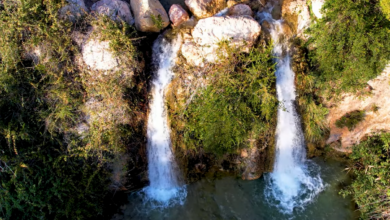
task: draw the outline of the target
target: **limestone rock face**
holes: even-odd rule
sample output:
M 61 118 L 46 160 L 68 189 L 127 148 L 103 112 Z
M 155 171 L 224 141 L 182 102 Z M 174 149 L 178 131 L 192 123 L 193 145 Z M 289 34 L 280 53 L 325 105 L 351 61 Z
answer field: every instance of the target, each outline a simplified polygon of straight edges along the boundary
M 293 26 L 293 29 L 295 29 L 297 34 L 302 37 L 306 38 L 303 33 L 306 28 L 310 25 L 310 14 L 308 5 L 306 0 L 284 0 L 282 6 L 282 17 Z
M 325 0 L 312 0 L 312 10 L 314 14 L 317 18 L 321 19 L 323 15 L 322 16 L 321 9 L 325 2 Z
M 252 16 L 253 14 L 252 10 L 251 9 L 248 5 L 242 4 L 238 4 L 229 8 L 228 15 L 233 16 L 243 15 Z
M 362 138 L 375 132 L 380 132 L 382 131 L 389 132 L 390 130 L 390 63 L 382 73 L 382 74 L 368 82 L 367 90 L 370 94 L 359 97 L 359 95 L 353 94 L 344 94 L 342 97 L 342 101 L 338 101 L 337 103 L 326 103 L 330 106 L 330 111 L 328 117 L 328 121 L 330 125 L 330 136 L 326 144 L 331 144 L 339 141 L 342 145 L 335 149 L 344 152 L 351 152 L 351 146 L 359 143 Z M 342 128 L 338 128 L 335 124 L 336 121 L 346 114 L 356 110 L 364 110 L 366 115 L 363 121 L 358 124 L 351 132 L 346 127 Z
M 210 17 L 222 10 L 226 7 L 226 1 L 224 0 L 185 0 L 185 3 L 194 16 L 198 18 L 198 19 Z
M 173 24 L 173 26 L 177 26 L 181 25 L 181 24 L 189 19 L 189 16 L 186 10 L 181 7 L 181 6 L 177 4 L 173 4 L 170 8 L 169 12 L 169 16 L 171 21 Z
M 184 43 L 181 50 L 183 56 L 186 58 L 187 62 L 193 65 L 200 66 L 205 62 L 215 63 L 217 61 L 219 48 L 218 43 L 224 40 L 227 40 L 231 46 L 242 49 L 240 51 L 248 51 L 249 49 L 255 42 L 259 36 L 261 31 L 260 25 L 252 18 L 248 16 L 229 16 L 225 17 L 212 17 L 199 20 L 199 21 L 192 32 L 192 36 L 185 37 Z
M 94 11 L 99 14 L 109 16 L 112 20 L 121 21 L 121 20 L 126 22 L 131 25 L 134 24 L 134 20 L 130 10 L 130 6 L 129 3 L 119 0 L 101 0 L 92 5 L 91 10 Z
M 138 30 L 144 32 L 158 32 L 162 29 L 168 26 L 170 22 L 167 13 L 161 4 L 158 0 L 130 0 L 131 6 L 135 19 L 135 25 Z M 158 27 L 158 24 L 154 21 L 161 21 L 161 27 Z
M 70 22 L 75 22 L 83 16 L 89 11 L 85 4 L 84 0 L 68 0 L 69 4 L 63 7 L 59 10 L 59 17 L 62 19 L 66 19 L 72 21 Z
M 252 18 L 248 16 L 235 16 L 229 17 L 212 17 L 200 20 L 195 27 L 192 34 L 195 42 L 199 45 L 204 46 L 216 44 L 223 40 L 229 40 L 231 45 L 238 46 L 242 46 L 251 47 L 260 35 L 261 28 L 257 21 Z
M 109 41 L 105 41 L 101 42 L 98 38 L 94 38 L 90 39 L 83 45 L 82 50 L 82 56 L 83 60 L 87 66 L 93 70 L 100 70 L 104 71 L 107 70 L 111 70 L 118 66 L 119 65 L 119 61 L 118 60 L 111 51 L 109 45 Z

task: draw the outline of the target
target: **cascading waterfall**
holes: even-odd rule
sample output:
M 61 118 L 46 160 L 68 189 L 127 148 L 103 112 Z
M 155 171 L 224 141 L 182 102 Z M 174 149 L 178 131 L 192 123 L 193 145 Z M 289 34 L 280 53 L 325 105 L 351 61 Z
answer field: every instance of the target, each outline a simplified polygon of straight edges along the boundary
M 158 206 L 167 206 L 177 199 L 181 202 L 186 196 L 186 192 L 184 187 L 180 187 L 177 165 L 171 147 L 170 132 L 167 121 L 167 110 L 164 101 L 165 89 L 171 81 L 174 74 L 171 69 L 174 66 L 176 57 L 182 41 L 180 36 L 169 42 L 161 35 L 155 42 L 153 46 L 153 60 L 154 64 L 157 68 L 152 84 L 152 97 L 148 121 L 147 132 L 148 170 L 150 185 L 143 190 L 149 199 L 158 202 Z
M 267 187 L 265 193 L 266 197 L 270 203 L 279 207 L 280 211 L 289 214 L 293 212 L 295 208 L 301 208 L 306 204 L 313 200 L 316 195 L 324 189 L 324 185 L 319 173 L 319 167 L 312 162 L 306 159 L 306 151 L 304 142 L 304 138 L 300 123 L 300 119 L 295 108 L 294 103 L 296 97 L 294 81 L 295 81 L 295 75 L 291 68 L 290 57 L 287 42 L 284 42 L 282 20 L 274 20 L 268 10 L 258 14 L 260 22 L 267 21 L 271 27 L 271 36 L 274 44 L 274 48 L 273 52 L 277 60 L 276 71 L 276 82 L 277 96 L 282 105 L 278 110 L 278 119 L 276 133 L 276 152 L 273 172 L 265 176 L 267 183 Z

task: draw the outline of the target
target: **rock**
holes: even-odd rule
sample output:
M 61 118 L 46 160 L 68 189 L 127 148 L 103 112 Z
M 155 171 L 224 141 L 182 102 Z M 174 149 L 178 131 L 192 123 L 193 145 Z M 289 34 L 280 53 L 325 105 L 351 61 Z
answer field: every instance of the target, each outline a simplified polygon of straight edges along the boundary
M 242 4 L 238 4 L 229 8 L 228 15 L 233 16 L 245 15 L 249 16 L 253 16 L 253 13 L 251 9 L 248 5 Z
M 329 144 L 340 141 L 341 145 L 340 148 L 336 148 L 337 151 L 344 152 L 351 152 L 351 148 L 354 144 L 358 144 L 363 138 L 377 132 L 390 132 L 390 96 L 389 98 L 390 90 L 390 63 L 381 74 L 368 82 L 369 87 L 372 89 L 369 95 L 355 94 L 347 93 L 342 95 L 342 101 L 324 103 L 331 108 L 327 117 L 330 127 L 330 136 L 326 143 Z M 346 114 L 356 110 L 364 110 L 366 115 L 363 121 L 361 121 L 351 132 L 347 127 L 339 128 L 334 124 L 337 120 Z
M 306 0 L 284 0 L 282 6 L 282 16 L 290 25 L 295 30 L 298 35 L 299 36 L 306 39 L 306 35 L 305 37 L 303 31 L 310 25 L 310 15 L 309 8 L 307 4 Z
M 101 0 L 92 5 L 91 10 L 101 15 L 105 15 L 110 17 L 112 20 L 119 21 L 124 21 L 131 25 L 135 24 L 134 23 L 134 20 L 130 10 L 130 6 L 129 3 L 119 0 Z
M 134 14 L 135 20 L 135 25 L 138 30 L 144 32 L 158 32 L 162 29 L 168 26 L 170 22 L 167 14 L 165 10 L 161 4 L 158 0 L 130 0 L 132 10 Z
M 198 18 L 198 19 L 210 17 L 222 10 L 226 7 L 226 3 L 225 0 L 185 0 L 185 3 L 194 16 Z
M 68 0 L 69 4 L 63 7 L 59 10 L 59 18 L 68 20 L 72 22 L 75 22 L 85 15 L 89 11 L 85 4 L 84 0 Z
M 109 41 L 101 41 L 97 38 L 94 38 L 90 39 L 83 45 L 82 50 L 82 58 L 86 65 L 93 70 L 111 70 L 118 66 L 119 66 L 119 62 L 112 52 L 109 46 Z
M 212 17 L 199 20 L 199 21 L 192 32 L 192 38 L 186 38 L 181 50 L 183 56 L 186 58 L 187 62 L 193 65 L 199 66 L 203 65 L 204 61 L 212 63 L 217 62 L 218 56 L 219 43 L 223 40 L 229 40 L 229 45 L 239 49 L 242 51 L 248 51 L 249 49 L 255 42 L 259 36 L 261 31 L 260 25 L 252 18 L 248 16 L 228 16 L 226 17 Z
M 317 18 L 321 19 L 323 16 L 321 12 L 321 9 L 325 2 L 325 0 L 313 0 L 311 1 L 312 5 L 312 10 L 314 14 Z
M 237 47 L 242 46 L 246 47 L 250 47 L 254 44 L 261 32 L 261 28 L 257 21 L 252 18 L 248 16 L 233 16 L 231 17 L 212 17 L 200 20 L 194 29 L 192 35 L 194 40 L 196 44 L 203 46 L 208 46 L 217 44 L 223 40 L 229 40 L 231 45 L 233 45 Z
M 173 24 L 173 26 L 178 26 L 182 24 L 184 22 L 188 20 L 189 20 L 189 16 L 187 12 L 181 6 L 177 4 L 173 4 L 170 8 L 169 12 L 169 16 L 171 21 Z

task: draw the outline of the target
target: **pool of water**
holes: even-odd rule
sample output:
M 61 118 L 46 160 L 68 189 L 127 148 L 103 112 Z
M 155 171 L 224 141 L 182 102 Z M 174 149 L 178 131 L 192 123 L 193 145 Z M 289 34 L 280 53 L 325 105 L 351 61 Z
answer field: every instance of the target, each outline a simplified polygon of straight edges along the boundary
M 348 220 L 357 219 L 358 215 L 350 198 L 344 198 L 339 195 L 340 185 L 344 184 L 349 181 L 347 174 L 344 171 L 344 167 L 340 162 L 334 161 L 324 162 L 321 158 L 317 158 L 313 161 L 321 167 L 321 177 L 326 184 L 325 189 L 311 202 L 304 207 L 295 209 L 292 214 L 284 214 L 277 208 L 268 203 L 265 196 L 266 184 L 263 178 L 252 181 L 246 181 L 227 175 L 216 174 L 210 177 L 207 177 L 195 183 L 186 186 L 187 192 L 187 196 L 184 200 L 176 202 L 169 207 L 163 208 L 157 208 L 150 203 L 145 201 L 144 195 L 141 191 L 130 194 L 128 198 L 129 203 L 122 207 L 122 213 L 116 215 L 113 219 L 118 220 L 122 219 L 153 220 L 162 219 L 171 220 L 186 219 L 184 220 L 218 219 L 273 220 L 290 219 L 305 220 L 303 219 L 328 220 Z

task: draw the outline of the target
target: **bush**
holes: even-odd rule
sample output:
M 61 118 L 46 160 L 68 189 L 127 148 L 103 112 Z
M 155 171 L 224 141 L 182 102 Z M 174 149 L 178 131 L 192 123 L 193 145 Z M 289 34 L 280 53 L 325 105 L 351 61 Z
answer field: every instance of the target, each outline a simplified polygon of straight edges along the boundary
M 390 134 L 383 134 L 374 136 L 356 146 L 354 146 L 352 155 L 350 157 L 353 163 L 349 169 L 354 173 L 354 179 L 351 186 L 341 191 L 344 196 L 352 195 L 359 207 L 363 219 L 386 219 L 390 217 L 389 209 L 390 211 Z
M 390 23 L 380 9 L 379 4 L 379 0 L 330 0 L 325 2 L 323 9 L 326 12 L 324 18 L 312 24 L 309 32 L 312 36 L 311 41 L 316 49 L 313 51 L 313 61 L 318 63 L 318 87 L 336 94 L 343 92 L 355 92 L 360 90 L 365 86 L 367 81 L 379 75 L 390 58 Z
M 355 128 L 357 124 L 364 120 L 365 116 L 365 111 L 357 110 L 346 114 L 336 121 L 335 125 L 339 128 L 347 127 L 351 132 L 354 128 Z
M 390 20 L 390 1 L 388 0 L 380 0 L 380 5 L 382 9 L 383 14 L 384 13 L 388 20 Z
M 230 48 L 226 42 L 221 42 L 221 53 L 227 54 L 227 59 L 224 55 L 220 57 L 222 63 L 211 66 L 210 71 L 203 77 L 207 78 L 207 86 L 196 93 L 192 101 L 185 110 L 184 114 L 185 118 L 184 140 L 187 146 L 191 146 L 195 149 L 203 146 L 206 151 L 221 155 L 225 153 L 236 153 L 238 149 L 248 145 L 251 141 L 260 139 L 274 132 L 275 126 L 275 121 L 278 104 L 275 89 L 275 85 L 274 64 L 272 60 L 271 47 L 265 48 L 252 48 L 249 54 L 240 53 Z

